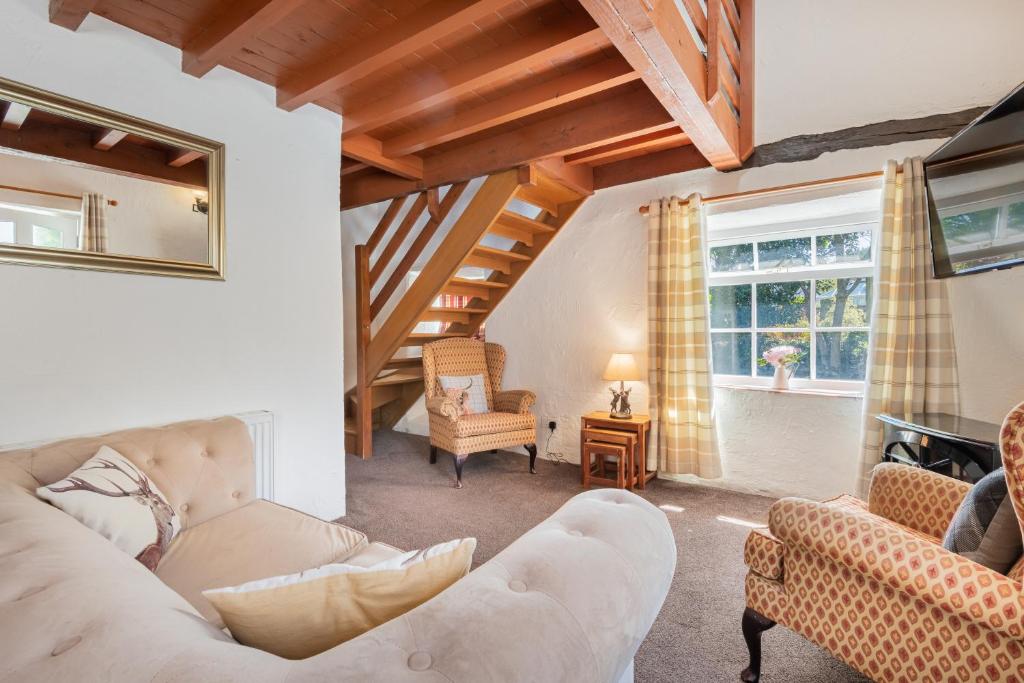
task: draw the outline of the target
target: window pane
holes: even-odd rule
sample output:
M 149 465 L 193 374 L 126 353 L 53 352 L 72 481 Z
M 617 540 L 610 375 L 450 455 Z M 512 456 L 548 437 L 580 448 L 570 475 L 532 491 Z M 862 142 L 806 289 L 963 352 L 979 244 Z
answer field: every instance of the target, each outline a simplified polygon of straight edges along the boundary
M 868 332 L 824 332 L 817 333 L 816 346 L 816 375 L 818 379 L 863 380 L 865 376 L 866 360 L 868 348 Z
M 32 231 L 32 242 L 34 246 L 57 248 L 63 247 L 62 232 L 58 229 L 34 225 Z
M 709 287 L 709 296 L 712 328 L 749 328 L 751 324 L 751 285 L 737 285 L 733 286 L 717 286 Z
M 810 335 L 807 331 L 802 333 L 757 333 L 757 350 L 758 358 L 761 358 L 763 353 L 774 346 L 787 345 L 795 347 L 803 354 L 796 367 L 793 377 L 810 378 Z M 763 366 L 759 364 L 757 370 L 758 376 L 771 377 L 776 369 L 770 365 Z
M 751 333 L 711 333 L 713 370 L 714 374 L 742 375 L 751 376 Z
M 944 237 L 950 246 L 969 244 L 987 241 L 994 239 L 998 218 L 999 208 L 992 208 L 942 217 L 941 221 Z
M 710 266 L 712 272 L 724 272 L 749 271 L 754 269 L 753 243 L 711 247 L 710 252 Z
M 15 243 L 15 226 L 13 222 L 7 221 L 0 221 L 0 243 Z
M 1024 201 L 1008 205 L 1008 211 L 1007 232 L 1011 235 L 1019 235 L 1024 233 Z
M 785 268 L 811 265 L 811 237 L 804 238 L 759 242 L 758 250 L 759 269 Z
M 824 279 L 816 281 L 816 324 L 821 327 L 866 327 L 870 324 L 869 320 L 871 303 L 871 277 Z
M 810 327 L 810 280 L 757 284 L 757 326 L 761 328 L 784 327 Z
M 871 249 L 871 232 L 867 231 L 824 235 L 816 236 L 817 264 L 858 263 L 870 261 Z

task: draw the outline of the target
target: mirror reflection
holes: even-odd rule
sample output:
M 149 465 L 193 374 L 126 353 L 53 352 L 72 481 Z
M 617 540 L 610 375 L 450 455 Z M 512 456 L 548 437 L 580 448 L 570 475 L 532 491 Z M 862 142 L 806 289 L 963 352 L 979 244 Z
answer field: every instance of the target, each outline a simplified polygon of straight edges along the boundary
M 123 257 L 201 264 L 219 275 L 219 236 L 219 216 L 211 216 L 211 156 L 222 154 L 216 143 L 188 146 L 185 141 L 191 137 L 154 125 L 152 137 L 138 131 L 146 123 L 111 113 L 104 123 L 122 123 L 127 130 L 98 123 L 95 108 L 76 118 L 65 101 L 51 110 L 11 96 L 0 98 L 0 251 L 9 256 L 20 248 L 37 256 L 44 249 L 105 256 L 104 263 L 112 263 Z M 67 261 L 73 267 L 90 267 L 83 262 Z M 145 273 L 145 267 L 124 269 Z M 66 265 L 58 260 L 47 265 Z

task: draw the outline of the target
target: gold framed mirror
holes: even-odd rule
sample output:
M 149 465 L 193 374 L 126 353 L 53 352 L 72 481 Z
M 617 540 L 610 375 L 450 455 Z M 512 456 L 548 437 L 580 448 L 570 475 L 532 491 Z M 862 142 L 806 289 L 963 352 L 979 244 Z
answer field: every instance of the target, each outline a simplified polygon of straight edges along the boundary
M 225 264 L 224 173 L 224 144 L 9 80 L 0 78 L 0 264 L 34 265 L 223 280 Z

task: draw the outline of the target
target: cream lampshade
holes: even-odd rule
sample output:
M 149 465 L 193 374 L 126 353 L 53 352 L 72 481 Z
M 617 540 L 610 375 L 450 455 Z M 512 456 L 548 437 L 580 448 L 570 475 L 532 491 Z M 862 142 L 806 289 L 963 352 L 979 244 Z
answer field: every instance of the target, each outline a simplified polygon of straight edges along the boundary
M 609 417 L 619 419 L 631 419 L 631 409 L 628 396 L 630 390 L 625 390 L 624 381 L 638 381 L 642 379 L 634 355 L 629 353 L 613 353 L 601 379 L 621 382 L 617 392 L 613 387 L 609 389 L 613 396 Z

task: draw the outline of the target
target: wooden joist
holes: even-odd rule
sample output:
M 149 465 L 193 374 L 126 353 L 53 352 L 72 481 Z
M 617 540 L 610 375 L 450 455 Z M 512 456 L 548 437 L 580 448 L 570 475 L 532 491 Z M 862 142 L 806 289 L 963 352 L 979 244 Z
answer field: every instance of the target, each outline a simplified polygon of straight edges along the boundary
M 262 32 L 276 24 L 302 4 L 306 0 L 237 0 L 232 3 L 215 3 L 219 7 L 223 6 L 223 11 L 203 24 L 203 28 L 182 46 L 182 71 L 200 78 L 227 58 L 241 50 L 246 43 Z
M 73 31 L 78 29 L 88 14 L 93 11 L 98 0 L 49 0 L 49 17 L 51 22 Z
M 127 133 L 116 129 L 107 128 L 97 133 L 94 137 L 93 147 L 98 150 L 107 151 L 127 137 Z
M 0 128 L 16 131 L 22 127 L 31 112 L 31 107 L 17 102 L 9 102 L 6 107 L 0 120 Z
M 442 105 L 496 81 L 513 77 L 571 54 L 606 45 L 607 40 L 600 29 L 595 28 L 592 21 L 574 20 L 548 30 L 528 35 L 508 45 L 446 71 L 431 75 L 415 88 L 403 90 L 393 97 L 387 97 L 361 108 L 345 111 L 344 136 L 356 135 Z
M 595 188 L 599 189 L 671 174 L 685 172 L 709 166 L 707 159 L 690 144 L 682 147 L 674 148 L 648 154 L 642 157 L 633 158 L 594 167 Z
M 409 154 L 567 103 L 583 98 L 638 79 L 639 75 L 618 55 L 579 70 L 512 93 L 501 98 L 463 112 L 454 112 L 452 116 L 435 124 L 416 128 L 407 133 L 384 141 L 384 151 L 389 155 Z
M 204 153 L 196 150 L 183 149 L 175 152 L 169 155 L 167 163 L 169 166 L 177 168 L 184 166 L 206 155 Z
M 641 77 L 647 86 L 691 139 L 693 143 L 717 169 L 726 170 L 738 167 L 742 161 L 739 150 L 738 123 L 725 103 L 709 103 L 707 99 L 707 64 L 702 52 L 691 36 L 676 4 L 665 0 L 648 5 L 634 0 L 580 0 L 583 5 Z M 711 21 L 709 17 L 708 40 L 713 41 Z
M 443 37 L 468 26 L 507 5 L 510 0 L 432 0 L 409 15 L 362 41 L 356 42 L 318 64 L 306 68 L 278 88 L 278 106 L 290 111 L 339 90 L 389 64 L 399 61 Z
M 587 164 L 599 164 L 611 162 L 664 148 L 681 146 L 689 143 L 689 137 L 676 127 L 672 127 L 612 143 L 600 145 L 589 149 L 566 156 L 565 161 L 568 165 Z
M 342 138 L 342 152 L 346 156 L 391 173 L 400 177 L 410 179 L 423 179 L 423 165 L 422 160 L 414 156 L 390 156 L 385 153 L 380 141 L 365 135 Z

